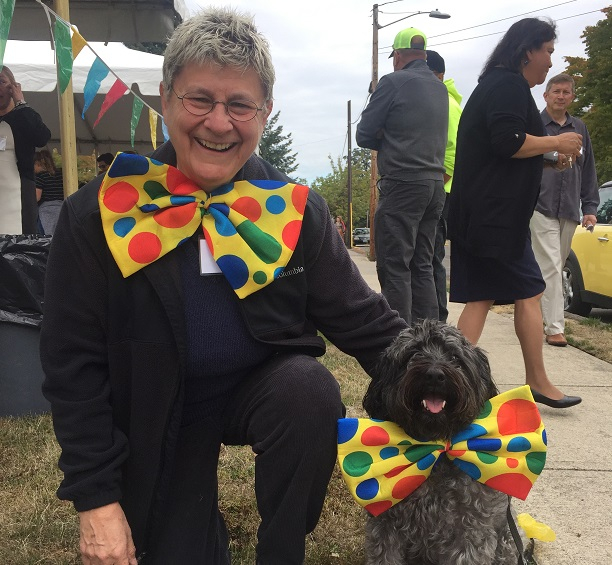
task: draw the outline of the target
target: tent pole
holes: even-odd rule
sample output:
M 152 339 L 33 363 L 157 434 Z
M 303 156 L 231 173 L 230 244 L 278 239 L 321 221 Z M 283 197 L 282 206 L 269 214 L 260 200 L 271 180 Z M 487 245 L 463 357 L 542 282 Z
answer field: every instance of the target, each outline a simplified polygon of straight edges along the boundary
M 64 195 L 68 196 L 78 190 L 78 178 L 75 125 L 74 120 L 74 101 L 72 83 L 72 78 L 65 91 L 59 95 L 59 104 L 61 143 L 62 165 L 64 188 Z M 69 0 L 54 0 L 54 11 L 66 21 L 70 21 L 69 12 Z M 59 90 L 59 79 L 58 81 L 58 92 Z

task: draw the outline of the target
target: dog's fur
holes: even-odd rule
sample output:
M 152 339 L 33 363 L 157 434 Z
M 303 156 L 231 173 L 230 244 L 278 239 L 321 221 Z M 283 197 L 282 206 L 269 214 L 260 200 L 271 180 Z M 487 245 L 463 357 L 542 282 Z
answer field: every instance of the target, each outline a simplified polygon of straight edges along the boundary
M 507 523 L 508 496 L 472 479 L 441 455 L 427 480 L 407 498 L 376 517 L 368 515 L 366 526 L 366 565 L 517 565 L 518 554 Z M 362 405 L 371 417 L 396 422 L 407 434 L 420 439 L 447 440 L 473 422 L 487 400 L 499 393 L 492 379 L 488 361 L 482 350 L 471 345 L 456 328 L 431 320 L 425 320 L 404 331 L 385 352 L 379 366 L 377 379 L 370 384 Z M 439 399 L 447 400 L 445 407 L 438 413 L 431 412 L 423 406 L 423 399 Z

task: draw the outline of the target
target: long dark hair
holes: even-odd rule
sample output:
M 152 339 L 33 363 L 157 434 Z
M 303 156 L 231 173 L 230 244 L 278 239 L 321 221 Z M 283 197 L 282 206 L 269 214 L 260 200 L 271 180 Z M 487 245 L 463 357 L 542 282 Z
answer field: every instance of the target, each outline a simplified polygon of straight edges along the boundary
M 515 72 L 520 72 L 522 63 L 526 56 L 527 51 L 539 49 L 545 43 L 556 39 L 556 25 L 551 19 L 525 18 L 513 24 L 501 39 L 485 64 L 479 78 L 480 82 L 495 66 L 502 66 Z

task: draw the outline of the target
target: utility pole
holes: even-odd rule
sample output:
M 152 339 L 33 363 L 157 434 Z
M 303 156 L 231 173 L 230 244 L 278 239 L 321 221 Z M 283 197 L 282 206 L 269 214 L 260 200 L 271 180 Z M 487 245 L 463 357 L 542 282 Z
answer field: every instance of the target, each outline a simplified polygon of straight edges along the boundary
M 62 163 L 64 195 L 68 196 L 78 190 L 78 177 L 75 124 L 74 113 L 74 101 L 72 83 L 72 77 L 66 89 L 61 95 L 60 92 L 60 80 L 57 81 L 58 97 L 60 120 L 61 149 Z M 69 9 L 69 0 L 54 0 L 54 9 L 57 14 L 66 21 L 70 22 Z
M 351 125 L 351 101 L 349 100 L 347 104 L 348 124 L 348 145 L 347 177 L 348 211 L 347 216 L 348 236 L 346 239 L 347 248 L 352 248 L 353 242 L 352 195 L 352 157 L 351 140 L 352 136 Z
M 369 211 L 370 225 L 370 247 L 368 257 L 371 261 L 376 261 L 375 244 L 374 218 L 377 202 L 377 151 L 371 149 L 370 193 Z M 373 38 L 372 61 L 372 78 L 369 91 L 374 92 L 378 81 L 378 32 L 379 28 L 378 17 L 378 4 L 373 4 Z

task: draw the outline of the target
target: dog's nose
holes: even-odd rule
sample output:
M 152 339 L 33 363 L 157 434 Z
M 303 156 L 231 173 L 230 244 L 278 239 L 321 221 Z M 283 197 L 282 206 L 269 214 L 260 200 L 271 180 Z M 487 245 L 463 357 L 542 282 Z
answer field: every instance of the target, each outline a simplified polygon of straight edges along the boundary
M 441 383 L 445 381 L 446 377 L 444 373 L 440 368 L 434 366 L 428 368 L 425 375 L 427 378 L 437 382 L 437 383 Z

